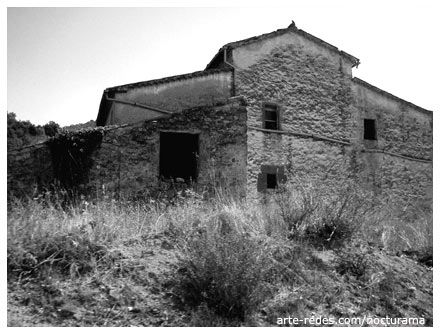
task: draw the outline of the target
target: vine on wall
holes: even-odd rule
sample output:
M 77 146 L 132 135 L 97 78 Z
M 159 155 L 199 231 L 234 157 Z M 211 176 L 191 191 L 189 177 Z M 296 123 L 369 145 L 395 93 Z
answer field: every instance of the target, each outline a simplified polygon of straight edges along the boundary
M 88 173 L 93 163 L 92 158 L 92 154 L 95 150 L 101 144 L 105 131 L 103 127 L 97 127 L 93 128 L 88 128 L 73 132 L 68 131 L 60 133 L 48 140 L 47 143 L 51 151 L 52 160 L 55 178 L 59 181 L 61 186 L 67 189 L 77 190 L 83 185 L 88 184 Z

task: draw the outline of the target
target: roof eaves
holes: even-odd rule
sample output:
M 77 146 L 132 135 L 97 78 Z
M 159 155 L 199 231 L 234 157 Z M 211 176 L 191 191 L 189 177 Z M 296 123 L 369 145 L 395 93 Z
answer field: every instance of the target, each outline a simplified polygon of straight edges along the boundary
M 351 80 L 355 83 L 359 84 L 376 92 L 384 95 L 399 102 L 407 105 L 419 111 L 427 114 L 432 116 L 433 112 L 430 110 L 425 109 L 405 100 L 394 95 L 375 86 L 363 80 L 356 77 L 355 77 Z
M 339 49 L 335 46 L 315 36 L 300 29 L 296 29 L 297 32 L 301 35 L 308 39 L 317 43 L 335 52 L 336 52 L 352 61 L 352 67 L 357 66 L 359 65 L 360 61 L 359 59 Z
M 110 106 L 109 102 L 107 99 L 107 89 L 103 91 L 102 97 L 100 103 L 99 109 L 96 121 L 95 122 L 97 126 L 104 126 L 107 119 Z
M 278 30 L 260 35 L 255 36 L 245 39 L 225 44 L 220 50 L 221 50 L 228 47 L 233 48 L 234 48 L 246 45 L 255 42 L 266 39 L 270 37 L 274 37 L 282 34 L 286 32 L 290 28 L 285 28 L 287 29 L 278 29 Z
M 174 82 L 187 79 L 205 76 L 208 75 L 218 73 L 231 71 L 231 69 L 213 69 L 211 70 L 197 71 L 195 72 L 179 75 L 146 81 L 144 81 L 117 86 L 111 87 L 106 89 L 106 91 L 114 91 L 121 92 L 134 88 L 148 86 L 156 85 L 170 82 Z
M 213 63 L 217 57 L 223 53 L 224 52 L 224 48 L 223 47 L 219 49 L 219 50 L 207 65 L 205 68 L 205 71 L 207 71 Z

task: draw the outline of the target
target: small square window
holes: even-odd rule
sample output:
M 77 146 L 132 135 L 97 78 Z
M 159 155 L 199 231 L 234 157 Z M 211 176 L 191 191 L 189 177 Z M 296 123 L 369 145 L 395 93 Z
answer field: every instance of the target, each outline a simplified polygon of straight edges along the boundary
M 266 174 L 267 179 L 266 181 L 267 189 L 276 189 L 277 187 L 277 176 L 276 174 L 272 174 L 268 173 L 269 174 Z
M 285 183 L 286 183 L 287 179 L 284 170 L 284 166 L 274 165 L 261 165 L 261 171 L 258 175 L 257 182 L 257 192 L 264 192 L 271 189 L 276 189 Z
M 377 140 L 376 126 L 376 122 L 375 119 L 364 119 L 364 139 L 367 140 Z
M 271 103 L 263 103 L 263 111 L 262 115 L 263 125 L 262 125 L 264 129 L 275 130 L 280 130 L 280 109 L 278 105 Z

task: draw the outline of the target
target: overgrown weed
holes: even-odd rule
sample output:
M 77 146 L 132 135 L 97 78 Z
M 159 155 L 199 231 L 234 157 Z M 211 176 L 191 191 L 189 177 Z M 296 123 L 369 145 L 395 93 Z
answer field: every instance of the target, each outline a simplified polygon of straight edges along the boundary
M 342 246 L 352 240 L 364 222 L 363 218 L 373 207 L 372 194 L 362 189 L 354 181 L 344 180 L 337 183 L 319 182 L 303 182 L 297 181 L 279 188 L 276 192 L 274 198 L 285 226 L 286 233 L 290 239 L 304 240 L 317 246 L 330 248 Z
M 374 275 L 374 262 L 362 248 L 357 249 L 353 241 L 393 253 L 413 250 L 419 252 L 432 246 L 432 217 L 429 210 L 421 210 L 376 198 L 353 183 L 343 183 L 339 185 L 308 182 L 298 182 L 279 190 L 274 196 L 272 204 L 266 206 L 219 196 L 213 200 L 191 190 L 179 192 L 172 205 L 156 199 L 140 201 L 106 198 L 91 201 L 81 197 L 74 205 L 61 205 L 62 197 L 49 194 L 26 201 L 10 201 L 8 209 L 8 278 L 37 278 L 46 290 L 40 302 L 36 293 L 31 303 L 41 305 L 51 302 L 56 309 L 63 298 L 54 277 L 64 280 L 86 279 L 90 281 L 123 280 L 130 283 L 111 296 L 107 291 L 102 303 L 110 309 L 115 305 L 129 306 L 134 284 L 146 285 L 149 281 L 147 269 L 138 259 L 132 259 L 129 249 L 142 255 L 149 237 L 160 236 L 161 247 L 171 250 L 180 258 L 175 267 L 167 268 L 175 274 L 170 282 L 172 293 L 192 315 L 194 325 L 207 326 L 247 324 L 258 323 L 261 309 L 271 322 L 278 315 L 311 315 L 311 310 L 319 306 L 321 314 L 338 312 L 348 292 L 338 290 L 343 281 L 369 288 L 370 296 L 366 304 L 367 312 L 398 312 L 391 307 L 397 291 L 395 275 L 384 271 L 383 275 Z M 315 255 L 324 248 L 332 248 L 338 260 L 333 267 Z M 101 319 L 104 325 L 117 320 L 119 311 L 114 310 Z M 92 303 L 93 296 L 81 294 L 77 297 L 85 303 Z M 97 289 L 104 285 L 101 281 L 95 284 Z M 137 301 L 142 294 L 136 292 Z M 347 306 L 344 312 L 353 308 Z
M 263 279 L 269 260 L 260 246 L 258 241 L 224 223 L 214 230 L 209 230 L 196 234 L 183 245 L 182 255 L 176 275 L 175 288 L 175 293 L 180 296 L 184 303 L 193 307 L 199 307 L 205 304 L 218 315 L 228 318 L 236 318 L 243 320 L 266 298 L 266 287 Z

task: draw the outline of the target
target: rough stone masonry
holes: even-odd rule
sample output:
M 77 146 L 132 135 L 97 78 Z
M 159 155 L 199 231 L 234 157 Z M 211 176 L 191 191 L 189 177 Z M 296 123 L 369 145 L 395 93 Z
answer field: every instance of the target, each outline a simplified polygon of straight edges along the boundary
M 273 190 L 292 176 L 318 178 L 332 170 L 332 177 L 353 176 L 363 185 L 388 194 L 402 201 L 420 200 L 432 206 L 432 111 L 426 110 L 380 89 L 352 75 L 352 68 L 361 64 L 357 58 L 291 24 L 288 28 L 228 44 L 222 47 L 203 71 L 166 78 L 112 87 L 104 90 L 97 119 L 97 126 L 105 126 L 105 135 L 91 155 L 91 164 L 87 171 L 87 182 L 80 188 L 90 192 L 97 189 L 125 195 L 153 195 L 159 191 L 185 187 L 212 188 L 220 185 L 253 199 L 269 197 Z M 35 186 L 47 187 L 57 176 L 50 167 L 50 150 L 43 145 L 8 152 L 8 190 L 12 195 Z M 181 170 L 172 166 L 179 165 L 181 161 Z

